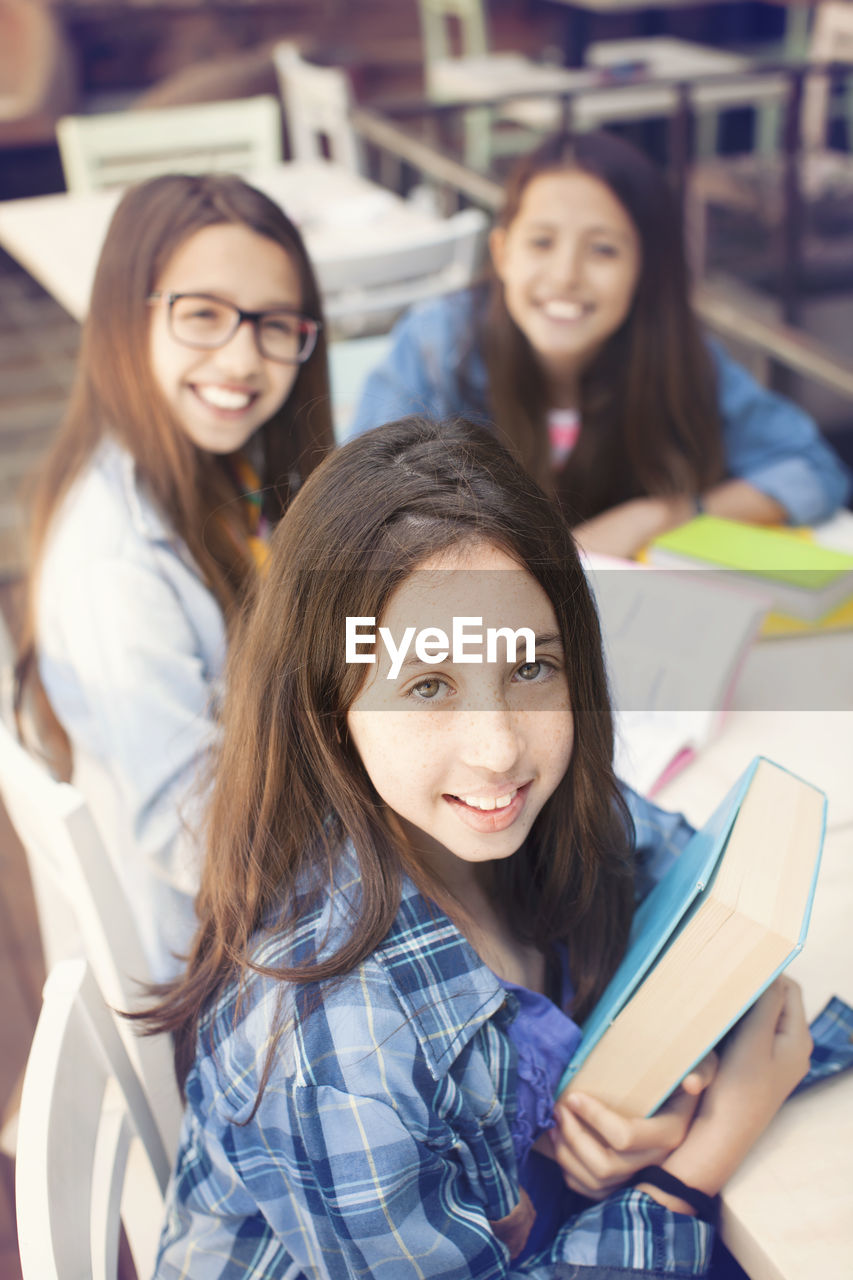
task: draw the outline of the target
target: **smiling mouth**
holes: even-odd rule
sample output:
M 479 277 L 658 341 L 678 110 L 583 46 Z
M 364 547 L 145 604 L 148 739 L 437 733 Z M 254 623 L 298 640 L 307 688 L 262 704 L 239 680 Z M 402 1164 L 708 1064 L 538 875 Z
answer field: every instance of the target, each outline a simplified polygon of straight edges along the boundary
M 548 319 L 567 322 L 581 320 L 591 309 L 588 305 L 577 302 L 558 299 L 554 299 L 542 304 L 542 311 Z
M 518 793 L 519 788 L 515 788 L 510 791 L 498 797 L 452 796 L 452 798 L 465 804 L 469 807 L 481 811 L 490 811 L 507 808 Z
M 212 408 L 232 412 L 237 412 L 247 409 L 257 397 L 257 393 L 212 385 L 194 385 L 193 389 L 197 397 L 205 404 Z
M 488 834 L 501 831 L 513 825 L 525 807 L 528 793 L 532 785 L 532 779 L 516 788 L 511 788 L 497 796 L 456 795 L 447 792 L 443 797 L 465 825 L 482 834 Z

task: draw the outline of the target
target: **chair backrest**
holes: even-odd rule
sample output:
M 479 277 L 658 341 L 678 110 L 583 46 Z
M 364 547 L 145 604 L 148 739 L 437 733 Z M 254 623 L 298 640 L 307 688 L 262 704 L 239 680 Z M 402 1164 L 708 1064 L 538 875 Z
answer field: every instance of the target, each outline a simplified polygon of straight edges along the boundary
M 481 210 L 467 209 L 447 219 L 436 220 L 434 228 L 418 232 L 405 240 L 397 240 L 370 255 L 345 253 L 345 240 L 340 259 L 324 259 L 321 277 L 324 296 L 324 312 L 328 318 L 337 320 L 356 315 L 399 310 L 419 300 L 466 287 L 472 283 L 478 269 L 488 225 L 488 218 Z
M 73 193 L 121 186 L 169 172 L 243 171 L 275 163 L 281 159 L 281 119 L 279 103 L 272 94 L 227 101 L 63 117 L 58 121 L 56 132 L 67 189 Z
M 425 65 L 428 77 L 430 63 L 455 56 L 454 42 L 451 35 L 453 22 L 458 23 L 460 57 L 481 56 L 489 52 L 489 44 L 485 17 L 482 0 L 419 0 L 419 6 Z
M 85 952 L 106 1000 L 115 1010 L 132 1010 L 140 1001 L 140 985 L 151 977 L 139 933 L 123 885 L 83 797 L 72 785 L 56 781 L 19 743 L 7 725 L 0 722 L 0 796 L 25 851 L 37 905 L 47 968 L 72 954 Z M 182 1110 L 174 1077 L 170 1042 L 165 1036 L 141 1037 L 122 1019 L 122 1035 L 158 1117 L 164 1143 L 171 1157 L 175 1151 Z
M 19 1139 L 16 1160 L 16 1213 L 23 1280 L 116 1280 L 120 1230 L 123 1223 L 139 1277 L 152 1275 L 170 1165 L 154 1115 L 109 1011 L 86 962 L 79 958 L 63 961 L 50 974 L 25 1073 L 19 1119 Z
M 829 0 L 816 8 L 808 59 L 811 63 L 853 63 L 853 4 L 839 0 Z M 802 142 L 805 150 L 820 150 L 826 146 L 830 98 L 830 79 L 824 75 L 807 76 L 804 88 L 801 121 Z M 849 100 L 851 92 L 849 82 L 845 93 Z
M 314 66 L 302 58 L 296 45 L 280 41 L 273 49 L 273 60 L 284 106 L 291 157 L 298 160 L 331 159 L 357 172 L 363 172 L 364 167 L 360 144 L 351 122 L 352 92 L 348 75 L 342 68 Z

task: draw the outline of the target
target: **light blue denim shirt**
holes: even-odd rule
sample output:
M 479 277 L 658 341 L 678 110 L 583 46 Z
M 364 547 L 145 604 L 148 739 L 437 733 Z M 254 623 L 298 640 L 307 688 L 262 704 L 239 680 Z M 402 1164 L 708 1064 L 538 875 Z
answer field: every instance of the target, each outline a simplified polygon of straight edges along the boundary
M 850 495 L 850 477 L 845 466 L 821 436 L 814 421 L 795 404 L 764 388 L 717 343 L 711 340 L 727 473 L 746 481 L 784 506 L 791 524 L 813 524 L 829 518 Z M 414 308 L 397 323 L 387 357 L 366 380 L 349 434 L 354 436 L 390 420 L 415 413 L 438 419 L 462 415 L 488 422 L 487 374 L 482 354 L 476 347 L 475 293 L 470 290 L 434 300 Z
M 178 967 L 173 953 L 186 951 L 194 930 L 193 899 L 198 882 L 199 846 L 194 830 L 199 805 L 193 789 L 197 771 L 216 735 L 215 716 L 226 646 L 222 612 L 186 551 L 140 484 L 132 457 L 113 441 L 107 439 L 73 485 L 51 527 L 38 584 L 37 621 L 39 671 L 49 699 L 71 742 L 74 762 L 73 780 L 86 797 L 122 875 L 155 978 L 171 977 Z

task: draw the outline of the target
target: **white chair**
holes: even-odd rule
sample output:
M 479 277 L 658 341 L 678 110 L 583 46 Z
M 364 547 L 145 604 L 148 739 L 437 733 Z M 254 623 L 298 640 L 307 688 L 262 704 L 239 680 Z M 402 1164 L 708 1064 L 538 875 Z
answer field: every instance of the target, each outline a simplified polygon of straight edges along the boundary
M 754 153 L 695 164 L 689 179 L 687 213 L 688 237 L 695 275 L 700 278 L 707 266 L 707 211 L 712 204 L 754 215 L 768 229 L 779 227 L 784 216 L 783 161 L 778 133 L 779 113 L 769 115 L 774 132 L 759 139 Z M 842 203 L 853 207 L 853 158 L 826 146 L 832 101 L 828 76 L 818 73 L 805 77 L 800 118 L 801 149 L 800 178 L 802 194 L 808 202 L 833 194 Z M 817 6 L 808 59 L 813 64 L 833 62 L 853 64 L 853 4 L 834 0 Z M 845 93 L 849 140 L 853 143 L 853 86 L 848 79 Z
M 270 94 L 250 98 L 177 106 L 64 117 L 57 122 L 56 132 L 67 189 L 75 193 L 122 186 L 168 172 L 243 171 L 275 163 L 281 159 L 281 120 L 279 102 Z
M 108 1003 L 116 1010 L 132 1010 L 140 1001 L 140 985 L 151 978 L 133 914 L 120 879 L 82 796 L 72 785 L 56 781 L 17 741 L 6 724 L 0 723 L 0 797 L 24 848 L 34 890 L 47 971 L 59 960 L 85 952 Z M 140 1037 L 122 1020 L 122 1035 L 160 1123 L 162 1139 L 171 1158 L 175 1150 L 182 1111 L 173 1071 L 171 1045 L 166 1036 Z
M 45 986 L 43 1005 L 28 1059 L 21 1102 L 16 1170 L 16 1204 L 18 1237 L 23 1280 L 116 1280 L 120 1229 L 123 1224 L 138 1276 L 152 1275 L 171 1164 L 146 1095 L 87 964 L 80 958 L 63 962 L 52 971 Z
M 820 4 L 816 8 L 808 57 L 808 61 L 815 64 L 834 62 L 853 65 L 853 8 L 848 0 Z M 829 80 L 825 75 L 807 76 L 803 94 L 801 126 L 803 148 L 809 153 L 819 153 L 825 150 L 827 143 L 827 131 L 831 114 L 831 92 Z M 845 85 L 843 97 L 848 130 L 848 145 L 853 147 L 853 87 L 848 79 Z
M 353 253 L 347 250 L 344 236 L 340 257 L 324 257 L 320 277 L 325 315 L 335 326 L 339 335 L 352 336 L 366 328 L 386 327 L 400 311 L 418 301 L 469 286 L 477 274 L 489 223 L 482 210 L 468 209 L 445 219 L 432 219 L 426 228 L 417 228 L 404 237 L 397 237 L 386 246 L 367 253 Z
M 360 143 L 350 120 L 353 99 L 349 78 L 343 68 L 315 66 L 303 59 L 296 45 L 283 40 L 273 47 L 273 60 L 284 107 L 291 157 L 297 160 L 331 159 L 356 172 L 365 171 Z
M 419 0 L 426 94 L 433 101 L 486 98 L 504 93 L 560 93 L 575 87 L 578 73 L 536 62 L 515 52 L 490 52 L 482 0 Z M 514 97 L 495 110 L 495 122 L 514 126 L 513 132 L 503 136 L 492 127 L 490 108 L 473 108 L 465 113 L 465 163 L 474 168 L 486 170 L 492 157 L 503 152 L 517 152 L 531 146 L 532 134 L 550 133 L 560 125 L 560 102 L 545 97 L 528 99 Z M 455 52 L 452 30 L 455 24 L 459 34 L 459 54 Z

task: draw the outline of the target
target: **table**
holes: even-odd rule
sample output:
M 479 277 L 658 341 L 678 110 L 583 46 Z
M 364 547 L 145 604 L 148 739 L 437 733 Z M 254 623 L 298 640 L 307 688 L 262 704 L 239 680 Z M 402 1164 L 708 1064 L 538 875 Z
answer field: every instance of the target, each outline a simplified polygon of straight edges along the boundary
M 751 61 L 744 56 L 663 35 L 640 39 L 602 42 L 589 46 L 587 67 L 575 69 L 537 66 L 535 80 L 522 60 L 512 55 L 495 54 L 446 60 L 441 67 L 441 98 L 474 104 L 512 93 L 572 94 L 572 121 L 575 126 L 587 130 L 617 121 L 626 122 L 673 115 L 679 107 L 678 82 L 693 83 L 706 77 L 712 78 L 691 90 L 691 105 L 701 110 L 721 110 L 733 107 L 775 104 L 784 100 L 787 85 L 783 75 L 749 75 Z M 642 72 L 619 82 L 613 69 L 630 63 L 642 64 Z M 537 99 L 524 100 L 524 106 L 532 106 Z M 505 115 L 510 116 L 512 103 L 507 102 Z M 538 99 L 540 107 L 548 100 Z
M 660 14 L 665 10 L 732 3 L 736 0 L 656 0 L 652 5 L 646 0 L 548 0 L 548 3 L 560 5 L 565 11 L 564 37 L 564 61 L 567 66 L 580 64 L 583 60 L 589 34 L 590 16 L 640 12 L 648 15 L 648 21 L 659 31 Z M 648 25 L 644 25 L 645 34 L 653 34 Z
M 244 175 L 247 180 L 272 196 L 301 228 L 323 292 L 325 267 L 332 274 L 343 256 L 368 258 L 432 234 L 441 220 L 344 167 L 331 161 L 291 161 Z M 122 193 L 110 190 L 83 194 L 65 193 L 0 202 L 0 244 L 77 319 L 84 319 L 96 263 L 109 221 Z
M 692 106 L 700 110 L 723 110 L 735 107 L 777 104 L 783 101 L 788 90 L 785 77 L 765 74 L 749 75 L 751 60 L 744 56 L 668 36 L 652 36 L 644 38 L 598 42 L 590 46 L 587 52 L 587 64 L 603 71 L 626 64 L 639 63 L 645 66 L 645 73 L 650 80 L 682 81 L 691 83 L 711 77 L 707 82 L 698 84 L 689 96 Z M 645 115 L 671 115 L 678 105 L 675 89 L 637 82 L 589 98 L 589 109 L 593 122 L 597 122 L 596 112 L 602 113 L 601 123 L 608 118 L 604 113 L 620 111 L 619 118 L 640 118 Z M 635 114 L 623 116 L 626 110 Z
M 853 752 L 853 637 L 848 633 L 759 642 L 751 652 L 736 688 L 734 705 L 722 730 L 694 762 L 655 796 L 665 807 L 682 809 L 694 823 L 702 823 L 755 754 L 765 754 L 823 788 L 829 797 L 827 836 L 807 944 L 788 971 L 802 984 L 809 1019 L 814 1017 L 833 993 L 853 1004 Z M 853 1072 L 787 1102 L 724 1191 L 721 1227 L 724 1240 L 753 1280 L 849 1280 L 853 1269 Z M 797 675 L 803 666 L 831 673 L 827 681 L 816 677 L 821 698 L 835 681 L 843 681 L 843 710 L 831 710 L 825 700 L 812 710 L 768 710 L 768 689 L 778 690 L 785 673 Z

